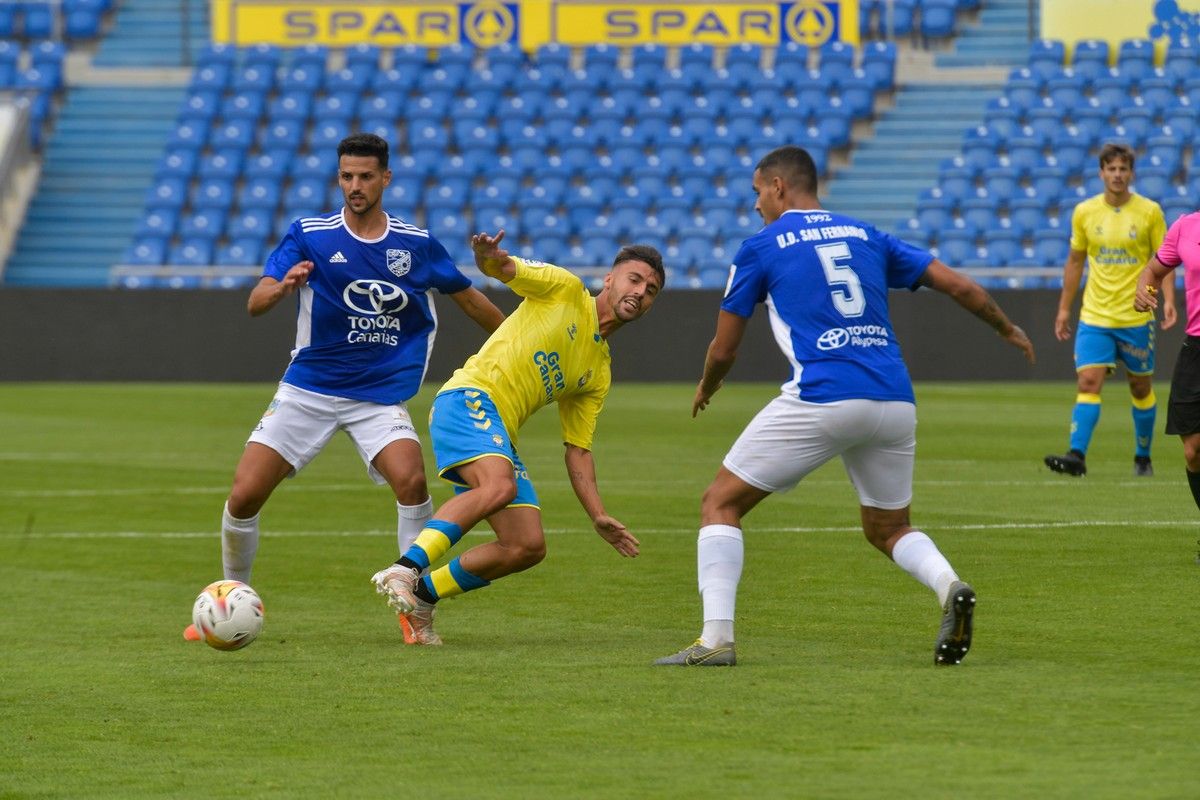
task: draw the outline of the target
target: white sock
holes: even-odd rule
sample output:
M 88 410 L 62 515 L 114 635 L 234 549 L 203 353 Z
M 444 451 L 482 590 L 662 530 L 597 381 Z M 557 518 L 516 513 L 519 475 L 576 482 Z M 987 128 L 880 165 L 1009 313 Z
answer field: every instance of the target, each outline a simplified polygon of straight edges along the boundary
M 427 497 L 420 505 L 407 506 L 397 502 L 398 525 L 397 530 L 397 537 L 400 556 L 403 556 L 432 516 L 433 506 L 431 497 Z
M 247 519 L 237 519 L 231 515 L 226 502 L 222 517 L 222 557 L 224 578 L 228 580 L 236 580 L 249 583 L 254 559 L 257 551 L 259 536 L 259 514 Z
M 740 528 L 720 524 L 703 526 L 700 530 L 697 543 L 697 565 L 699 589 L 702 599 L 704 621 L 701 642 L 706 648 L 733 644 L 733 625 L 737 587 L 740 579 L 744 557 L 744 544 Z
M 958 579 L 957 574 L 929 537 L 923 532 L 914 530 L 903 536 L 894 545 L 892 556 L 894 562 L 921 583 L 936 592 L 940 606 L 945 606 L 951 584 Z

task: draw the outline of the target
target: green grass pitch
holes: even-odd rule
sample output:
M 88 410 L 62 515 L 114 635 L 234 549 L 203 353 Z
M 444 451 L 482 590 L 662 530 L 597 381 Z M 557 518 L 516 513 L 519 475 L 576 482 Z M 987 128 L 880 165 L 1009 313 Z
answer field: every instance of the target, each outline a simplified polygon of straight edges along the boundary
M 0 798 L 259 797 L 444 797 L 1179 798 L 1200 796 L 1196 751 L 1200 721 L 1200 566 L 1195 563 L 1200 517 L 1187 489 L 1178 438 L 1156 434 L 1154 479 L 1132 478 L 1130 406 L 1122 382 L 1111 382 L 1084 480 L 1051 475 L 1041 456 L 1064 449 L 1072 385 L 921 384 L 914 517 L 979 593 L 975 646 L 961 668 L 934 668 L 931 655 L 939 615 L 933 595 L 872 550 L 860 534 L 855 498 L 839 463 L 820 469 L 794 492 L 772 498 L 748 517 L 738 625 L 739 666 L 732 669 L 652 669 L 651 660 L 688 644 L 700 630 L 694 547 L 699 497 L 739 429 L 777 390 L 764 384 L 727 386 L 698 421 L 689 417 L 692 385 L 616 385 L 601 421 L 595 455 L 607 507 L 641 539 L 642 557 L 624 561 L 591 531 L 566 482 L 553 409 L 542 413 L 523 431 L 522 451 L 543 500 L 550 555 L 540 567 L 444 605 L 438 622 L 445 648 L 408 648 L 367 578 L 395 558 L 394 512 L 388 491 L 371 484 L 344 436 L 268 503 L 254 582 L 268 609 L 263 635 L 246 650 L 227 654 L 181 640 L 196 592 L 219 575 L 218 519 L 241 444 L 272 394 L 268 385 L 0 385 Z M 411 405 L 422 422 L 431 396 L 427 390 Z M 431 479 L 435 502 L 448 494 Z

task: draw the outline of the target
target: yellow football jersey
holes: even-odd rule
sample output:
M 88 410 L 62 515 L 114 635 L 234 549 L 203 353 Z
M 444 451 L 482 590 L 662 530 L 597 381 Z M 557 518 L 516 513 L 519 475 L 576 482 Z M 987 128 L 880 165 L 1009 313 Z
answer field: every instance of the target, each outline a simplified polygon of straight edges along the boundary
M 564 442 L 590 450 L 597 418 L 611 385 L 611 358 L 608 343 L 600 335 L 595 301 L 579 277 L 560 267 L 515 257 L 517 275 L 506 286 L 525 299 L 467 362 L 457 370 L 440 390 L 475 388 L 488 392 L 515 446 L 520 426 L 539 408 L 557 401 Z
M 1087 252 L 1088 270 L 1080 318 L 1083 323 L 1105 327 L 1131 327 L 1144 324 L 1152 318 L 1151 313 L 1134 311 L 1133 302 L 1138 276 L 1146 263 L 1162 243 L 1167 228 L 1160 205 L 1136 193 L 1122 206 L 1114 208 L 1106 203 L 1104 195 L 1100 194 L 1078 204 L 1072 216 L 1071 249 Z

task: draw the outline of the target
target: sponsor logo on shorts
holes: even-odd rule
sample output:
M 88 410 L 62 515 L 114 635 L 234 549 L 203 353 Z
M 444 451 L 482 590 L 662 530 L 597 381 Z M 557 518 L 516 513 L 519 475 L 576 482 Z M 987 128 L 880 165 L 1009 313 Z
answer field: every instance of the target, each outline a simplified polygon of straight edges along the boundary
M 273 415 L 278 409 L 281 403 L 280 399 L 277 397 L 273 398 L 263 415 L 263 417 L 267 417 Z
M 867 347 L 881 347 L 889 345 L 889 333 L 886 328 L 876 325 L 857 325 L 828 329 L 817 337 L 816 344 L 819 350 L 826 351 L 835 350 L 846 346 Z
M 503 446 L 504 442 L 503 438 L 497 434 L 493 434 L 492 439 L 493 443 L 497 446 Z

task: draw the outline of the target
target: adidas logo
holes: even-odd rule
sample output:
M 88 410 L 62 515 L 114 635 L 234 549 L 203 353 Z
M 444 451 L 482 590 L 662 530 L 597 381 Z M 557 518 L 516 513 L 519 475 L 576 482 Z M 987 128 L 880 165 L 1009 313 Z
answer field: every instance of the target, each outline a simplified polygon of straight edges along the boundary
M 347 263 L 347 258 L 340 252 L 342 251 L 337 251 L 334 255 L 329 258 L 329 263 Z

